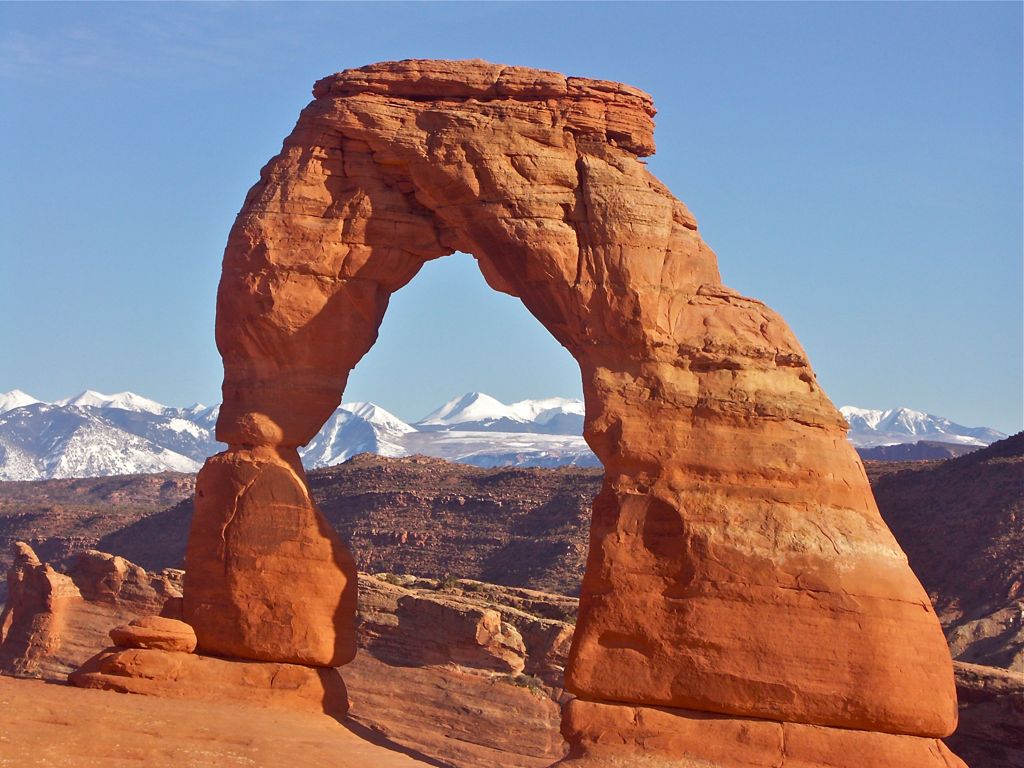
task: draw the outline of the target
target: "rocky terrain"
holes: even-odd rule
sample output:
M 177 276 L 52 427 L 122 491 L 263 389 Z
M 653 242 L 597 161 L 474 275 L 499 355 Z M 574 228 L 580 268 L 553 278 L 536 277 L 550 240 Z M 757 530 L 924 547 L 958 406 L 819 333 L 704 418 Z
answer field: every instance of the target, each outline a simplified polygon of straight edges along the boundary
M 601 483 L 601 470 L 569 467 L 550 470 L 527 468 L 483 469 L 420 456 L 392 459 L 363 454 L 339 466 L 309 472 L 311 493 L 328 519 L 351 546 L 361 570 L 417 574 L 431 577 L 459 576 L 568 594 L 577 594 L 586 552 L 590 507 Z M 193 475 L 162 474 L 109 478 L 0 483 L 0 568 L 7 565 L 9 545 L 18 539 L 28 541 L 44 558 L 60 565 L 71 552 L 90 547 L 119 553 L 151 570 L 182 567 L 192 508 Z
M 311 490 L 333 524 L 351 544 L 364 571 L 389 573 L 364 577 L 360 612 L 364 653 L 343 669 L 351 689 L 361 680 L 364 694 L 354 697 L 352 717 L 366 729 L 422 754 L 445 755 L 452 765 L 470 765 L 481 753 L 459 740 L 471 734 L 439 736 L 431 746 L 420 743 L 437 708 L 473 709 L 494 725 L 503 722 L 505 699 L 494 699 L 494 685 L 534 696 L 520 701 L 519 717 L 535 722 L 532 744 L 544 727 L 556 728 L 560 662 L 549 663 L 550 650 L 522 654 L 516 641 L 501 642 L 501 623 L 515 628 L 525 645 L 528 633 L 508 620 L 518 611 L 568 627 L 576 601 L 553 596 L 578 591 L 591 500 L 599 488 L 600 472 L 583 469 L 481 469 L 422 457 L 389 459 L 365 455 L 333 468 L 310 472 Z M 1024 718 L 1021 599 L 1024 552 L 1024 435 L 1018 435 L 965 457 L 924 462 L 869 462 L 866 466 L 882 511 L 934 601 L 955 657 L 962 722 L 949 744 L 975 768 L 1019 766 L 1024 749 L 1024 732 L 1011 724 Z M 191 475 L 165 475 L 0 484 L 0 525 L 7 538 L 28 538 L 72 576 L 80 570 L 81 549 L 98 546 L 147 565 L 150 579 L 178 578 L 160 570 L 180 566 L 190 513 Z M 495 650 L 481 647 L 459 661 L 476 665 L 457 670 L 453 661 L 441 675 L 436 645 L 403 643 L 395 632 L 399 602 L 409 592 L 429 597 L 402 611 L 404 626 L 420 637 L 433 626 L 432 597 L 453 605 L 501 606 Z M 65 673 L 83 659 L 81 654 L 52 670 Z M 535 691 L 552 703 L 550 708 L 521 708 L 540 700 Z M 382 669 L 402 679 L 381 688 Z M 77 626 L 96 620 L 93 612 L 78 612 Z M 539 601 L 522 589 L 531 587 L 548 593 Z M 102 620 L 117 623 L 129 618 L 123 611 Z M 418 691 L 415 696 L 398 696 L 399 685 Z M 2 552 L 10 563 L 10 539 Z M 394 708 L 397 701 L 415 711 Z
M 58 682 L 71 678 L 76 686 L 198 702 L 215 713 L 214 722 L 228 730 L 228 746 L 242 708 L 333 716 L 361 739 L 416 758 L 410 764 L 480 768 L 499 765 L 515 768 L 540 768 L 563 756 L 565 748 L 558 731 L 562 679 L 577 607 L 575 599 L 519 588 L 502 587 L 469 580 L 432 580 L 392 574 L 361 574 L 358 616 L 360 651 L 342 673 L 283 664 L 250 664 L 193 655 L 196 635 L 179 620 L 181 572 L 149 573 L 122 558 L 94 551 L 75 553 L 66 574 L 56 572 L 23 543 L 14 544 L 15 563 L 8 572 L 9 600 L 0 619 L 0 674 Z M 45 709 L 54 697 L 0 681 L 0 701 L 28 696 L 35 704 L 15 707 L 30 731 L 41 722 L 64 726 L 72 743 L 80 741 L 67 717 L 61 721 Z M 28 738 L 24 730 L 13 745 L 0 738 L 0 765 L 20 754 L 13 750 Z M 140 678 L 132 672 L 139 663 L 150 669 L 173 669 L 168 680 L 151 674 Z M 163 747 L 162 754 L 189 754 L 188 738 Z M 142 700 L 129 723 L 160 706 Z M 103 752 L 94 746 L 76 754 L 84 763 Z M 122 734 L 132 746 L 145 742 L 146 727 L 141 734 Z M 260 743 L 258 765 L 269 765 L 266 746 Z M 93 701 L 102 713 L 110 710 L 110 702 Z M 326 741 L 339 749 L 344 740 L 335 736 Z M 351 763 L 362 766 L 391 764 L 386 762 Z M 82 695 L 68 691 L 71 703 Z M 121 735 L 122 725 L 108 733 Z

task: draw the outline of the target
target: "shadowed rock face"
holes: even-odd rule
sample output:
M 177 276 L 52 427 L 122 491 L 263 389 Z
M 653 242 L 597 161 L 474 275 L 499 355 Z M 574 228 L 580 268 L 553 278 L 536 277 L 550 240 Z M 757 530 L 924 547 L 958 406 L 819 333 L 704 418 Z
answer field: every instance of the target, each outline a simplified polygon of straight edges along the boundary
M 489 285 L 519 298 L 580 364 L 586 405 L 585 437 L 606 468 L 604 486 L 594 505 L 590 549 L 566 687 L 596 706 L 664 707 L 933 738 L 953 731 L 957 711 L 949 655 L 930 603 L 875 507 L 862 465 L 844 438 L 846 424 L 820 388 L 798 342 L 778 314 L 722 286 L 713 252 L 702 242 L 692 215 L 638 160 L 654 152 L 652 99 L 629 86 L 483 62 L 405 61 L 346 71 L 321 80 L 281 152 L 264 167 L 229 235 L 218 296 L 217 341 L 226 367 L 217 437 L 231 448 L 208 461 L 200 475 L 186 565 L 185 614 L 205 652 L 265 660 L 327 665 L 345 663 L 354 652 L 355 570 L 350 556 L 311 502 L 296 449 L 312 437 L 341 400 L 349 373 L 374 342 L 391 294 L 412 279 L 425 261 L 459 251 L 473 253 Z M 587 705 L 568 726 L 585 734 Z

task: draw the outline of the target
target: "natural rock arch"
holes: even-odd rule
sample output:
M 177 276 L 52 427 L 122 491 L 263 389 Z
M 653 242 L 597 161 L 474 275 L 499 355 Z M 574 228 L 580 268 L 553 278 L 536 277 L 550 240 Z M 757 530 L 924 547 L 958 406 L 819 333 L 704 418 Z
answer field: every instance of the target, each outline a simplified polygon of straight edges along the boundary
M 952 732 L 957 716 L 950 658 L 930 602 L 877 511 L 861 463 L 845 439 L 845 423 L 818 385 L 801 347 L 778 314 L 722 286 L 713 252 L 701 241 L 694 218 L 638 159 L 654 153 L 651 97 L 629 86 L 483 62 L 403 61 L 345 71 L 319 81 L 293 132 L 248 195 L 229 237 L 218 296 L 217 342 L 226 366 L 218 436 L 230 449 L 208 460 L 198 480 L 195 517 L 188 547 L 184 610 L 205 652 L 261 660 L 339 666 L 354 654 L 355 569 L 350 555 L 310 501 L 296 449 L 311 438 L 339 403 L 350 371 L 373 344 L 390 295 L 412 279 L 425 261 L 459 251 L 474 254 L 489 285 L 519 298 L 581 365 L 586 406 L 585 438 L 606 467 L 604 486 L 594 505 L 590 550 L 566 686 L 579 697 L 567 711 L 563 729 L 579 758 L 630 748 L 655 733 L 672 733 L 671 755 L 706 756 L 708 712 L 718 728 L 754 728 L 736 716 L 768 720 L 762 759 L 773 751 L 780 722 L 832 727 L 786 731 L 782 755 L 839 738 L 848 752 L 851 730 L 879 732 L 856 748 L 860 765 L 941 765 L 936 738 Z

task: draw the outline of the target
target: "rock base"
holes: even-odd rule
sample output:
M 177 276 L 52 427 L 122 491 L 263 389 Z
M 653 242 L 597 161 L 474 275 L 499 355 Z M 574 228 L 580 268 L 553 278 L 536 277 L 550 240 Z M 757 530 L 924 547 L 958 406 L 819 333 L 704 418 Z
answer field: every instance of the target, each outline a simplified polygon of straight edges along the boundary
M 217 702 L 241 702 L 271 709 L 324 713 L 340 720 L 346 715 L 349 705 L 347 689 L 341 676 L 336 669 L 307 667 L 299 665 L 232 660 L 181 652 L 134 648 L 110 648 L 96 655 L 68 677 L 69 681 L 78 687 L 100 689 L 170 698 Z
M 569 755 L 556 765 L 571 768 L 792 768 L 968 768 L 939 739 L 869 732 L 728 716 L 687 710 L 611 704 L 574 699 L 563 710 L 562 733 L 570 746 Z

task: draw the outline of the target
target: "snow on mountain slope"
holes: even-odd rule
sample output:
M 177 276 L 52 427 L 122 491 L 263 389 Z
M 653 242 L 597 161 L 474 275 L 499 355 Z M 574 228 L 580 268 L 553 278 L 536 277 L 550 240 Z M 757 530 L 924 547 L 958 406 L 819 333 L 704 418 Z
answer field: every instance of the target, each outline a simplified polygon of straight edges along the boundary
M 567 435 L 582 435 L 585 409 L 583 400 L 555 397 L 535 400 L 524 400 L 513 403 L 508 407 L 519 417 L 533 425 L 534 429 L 530 430 L 548 434 Z
M 0 414 L 1 414 L 13 409 L 40 402 L 38 399 L 18 389 L 15 389 L 5 393 L 0 393 Z
M 175 410 L 154 401 L 131 392 L 122 392 L 111 395 L 107 395 L 91 390 L 87 390 L 75 396 L 56 401 L 53 405 L 104 408 L 113 408 L 157 414 L 161 414 L 168 410 Z
M 523 400 L 507 405 L 484 393 L 472 392 L 451 400 L 414 424 L 419 431 L 457 431 L 578 435 L 582 434 L 584 408 L 582 400 L 557 397 L 533 400 Z
M 535 467 L 580 466 L 600 466 L 600 462 L 581 436 L 532 433 L 477 432 L 458 430 L 429 432 L 420 431 L 406 435 L 403 444 L 410 454 L 422 454 L 455 462 L 484 467 L 513 466 Z
M 370 452 L 385 456 L 396 457 L 409 455 L 401 440 L 405 435 L 416 432 L 414 428 L 387 411 L 372 403 L 353 402 L 341 404 L 321 430 L 307 446 L 298 450 L 304 466 L 309 469 L 330 466 L 340 463 L 359 453 Z
M 584 416 L 584 404 L 582 400 L 556 397 L 542 399 L 517 401 L 507 406 L 515 415 L 523 420 L 538 423 L 544 423 L 557 414 L 570 414 Z
M 511 408 L 485 393 L 471 392 L 451 400 L 416 423 L 417 428 L 450 429 L 467 425 L 487 425 L 505 421 L 521 423 L 525 422 Z
M 163 471 L 193 472 L 199 468 L 200 462 L 136 434 L 129 433 L 104 417 L 93 408 L 36 403 L 11 410 L 0 416 L 0 480 L 20 480 L 148 473 Z
M 205 458 L 223 449 L 215 440 L 211 429 L 203 425 L 178 415 L 176 410 L 168 408 L 166 414 L 158 414 L 145 411 L 132 411 L 114 407 L 90 408 L 85 410 L 127 433 L 144 439 L 167 450 L 186 456 L 201 465 Z
M 180 417 L 208 430 L 212 435 L 215 428 L 217 419 L 219 417 L 220 405 L 208 406 L 198 403 L 189 408 L 180 410 L 178 414 Z
M 197 404 L 188 408 L 170 408 L 130 392 L 105 395 L 91 390 L 53 403 L 43 403 L 18 389 L 0 395 L 0 479 L 11 480 L 197 470 L 206 457 L 224 449 L 213 434 L 220 407 Z M 413 426 L 373 403 L 343 403 L 309 444 L 299 452 L 307 469 L 336 464 L 364 451 L 398 457 L 417 453 L 480 466 L 600 466 L 582 437 L 584 406 L 582 400 L 554 397 L 505 404 L 483 393 L 469 393 L 449 401 Z M 993 429 L 964 427 L 941 417 L 905 408 L 882 410 L 844 406 L 841 410 L 851 425 L 850 440 L 859 448 L 931 441 L 984 446 L 1005 436 Z
M 917 442 L 922 440 L 967 445 L 986 446 L 1007 436 L 1003 433 L 984 427 L 966 427 L 955 423 L 946 418 L 906 408 L 900 408 L 884 410 L 859 408 L 854 406 L 843 406 L 839 409 L 850 425 L 848 437 L 855 446 L 861 448 Z

